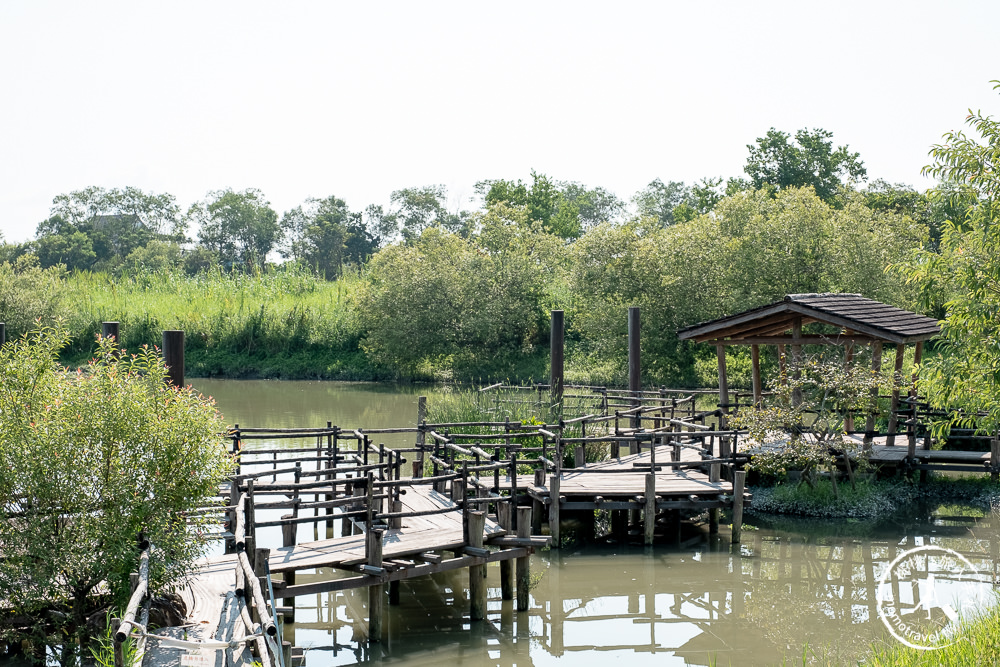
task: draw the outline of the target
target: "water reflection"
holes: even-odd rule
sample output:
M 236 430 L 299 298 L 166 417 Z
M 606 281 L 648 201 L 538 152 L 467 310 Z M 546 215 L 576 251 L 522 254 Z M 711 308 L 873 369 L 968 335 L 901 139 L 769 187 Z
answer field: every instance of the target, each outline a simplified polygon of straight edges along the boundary
M 627 659 L 630 664 L 685 665 L 771 665 L 800 657 L 805 644 L 837 665 L 858 660 L 873 640 L 890 641 L 876 613 L 878 579 L 890 561 L 907 549 L 932 543 L 962 552 L 990 582 L 997 571 L 997 529 L 988 519 L 932 522 L 906 534 L 859 524 L 861 536 L 819 536 L 816 524 L 799 524 L 799 530 L 761 526 L 747 533 L 738 554 L 731 554 L 726 543 L 704 541 L 686 549 L 595 546 L 536 555 L 531 565 L 537 580 L 529 613 L 519 615 L 500 597 L 498 568 L 489 568 L 490 595 L 488 621 L 470 626 L 468 621 L 467 574 L 463 571 L 403 582 L 400 606 L 389 608 L 386 643 L 369 647 L 363 642 L 367 595 L 363 592 L 316 595 L 298 600 L 297 623 L 291 628 L 296 644 L 306 647 L 308 667 L 363 663 L 380 664 L 547 665 L 569 658 L 575 663 L 592 664 L 611 659 Z

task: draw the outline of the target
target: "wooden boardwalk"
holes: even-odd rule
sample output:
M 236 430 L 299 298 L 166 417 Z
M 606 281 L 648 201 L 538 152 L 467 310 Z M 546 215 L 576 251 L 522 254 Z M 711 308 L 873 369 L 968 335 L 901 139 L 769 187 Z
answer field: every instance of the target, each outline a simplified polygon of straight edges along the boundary
M 454 510 L 450 512 L 402 519 L 402 527 L 386 529 L 383 538 L 383 559 L 388 561 L 435 551 L 459 551 L 465 544 L 462 511 L 451 499 L 427 486 L 413 486 L 402 496 L 403 512 L 420 512 L 438 510 Z M 304 543 L 272 550 L 269 560 L 270 571 L 274 574 L 323 567 L 351 570 L 366 562 L 365 534 L 348 536 Z M 501 537 L 507 532 L 488 517 L 485 523 L 485 538 L 487 542 L 493 537 Z M 358 579 L 357 585 L 344 587 L 358 587 L 369 585 Z

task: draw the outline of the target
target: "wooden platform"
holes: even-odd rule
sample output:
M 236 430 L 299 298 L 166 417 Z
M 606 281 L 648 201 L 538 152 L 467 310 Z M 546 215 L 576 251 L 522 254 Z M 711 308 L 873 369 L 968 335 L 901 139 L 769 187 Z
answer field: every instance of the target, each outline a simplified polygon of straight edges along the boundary
M 383 559 L 387 560 L 420 554 L 429 551 L 452 550 L 459 549 L 464 543 L 462 519 L 462 513 L 450 499 L 427 486 L 413 486 L 401 498 L 404 511 L 413 512 L 449 508 L 454 508 L 454 512 L 402 519 L 402 528 L 386 530 L 383 540 Z M 365 562 L 365 537 L 364 534 L 304 543 L 272 550 L 269 562 L 272 574 L 323 567 L 329 567 L 345 569 Z M 503 529 L 493 521 L 486 519 L 486 542 L 492 536 L 504 535 Z
M 237 555 L 224 555 L 203 559 L 186 584 L 177 591 L 187 606 L 188 614 L 184 626 L 163 628 L 152 631 L 157 635 L 179 640 L 198 641 L 212 640 L 229 641 L 246 636 L 245 625 L 240 618 L 245 609 L 244 601 L 235 596 Z M 252 665 L 255 659 L 243 644 L 240 648 L 215 651 L 164 647 L 159 639 L 149 638 L 142 662 L 143 667 L 180 667 L 183 657 L 186 664 L 195 661 L 208 667 L 225 667 L 229 665 Z

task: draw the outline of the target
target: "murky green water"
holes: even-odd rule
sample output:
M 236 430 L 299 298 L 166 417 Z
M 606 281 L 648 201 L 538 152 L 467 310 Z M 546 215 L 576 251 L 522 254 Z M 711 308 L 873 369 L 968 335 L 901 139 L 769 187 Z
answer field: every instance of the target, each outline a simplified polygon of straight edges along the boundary
M 879 525 L 843 521 L 809 522 L 749 516 L 756 529 L 744 532 L 743 545 L 733 554 L 727 538 L 711 540 L 704 531 L 689 526 L 681 545 L 644 547 L 607 544 L 543 552 L 531 559 L 535 580 L 529 613 L 517 614 L 500 596 L 498 567 L 489 568 L 489 611 L 486 623 L 468 623 L 467 570 L 402 582 L 400 607 L 387 607 L 387 642 L 369 646 L 363 641 L 367 595 L 364 591 L 298 597 L 296 623 L 287 628 L 295 644 L 306 648 L 307 667 L 364 663 L 412 665 L 498 665 L 601 664 L 613 661 L 636 665 L 763 665 L 800 662 L 804 645 L 836 665 L 858 659 L 871 641 L 894 642 L 877 616 L 878 582 L 891 561 L 908 549 L 933 544 L 960 552 L 975 571 L 957 576 L 925 558 L 926 571 L 937 574 L 939 595 L 964 595 L 967 587 L 990 588 L 1000 561 L 1000 531 L 993 517 L 941 516 L 931 508 Z M 321 426 L 328 420 L 340 426 L 390 427 L 414 424 L 417 393 L 435 396 L 425 388 L 400 390 L 373 385 L 307 382 L 197 380 L 194 386 L 215 397 L 228 420 L 246 426 Z M 928 577 L 892 581 L 884 594 L 916 606 Z M 261 546 L 281 544 L 277 530 L 260 532 Z M 300 539 L 309 539 L 312 526 L 302 528 Z M 310 575 L 299 574 L 298 583 L 310 581 Z

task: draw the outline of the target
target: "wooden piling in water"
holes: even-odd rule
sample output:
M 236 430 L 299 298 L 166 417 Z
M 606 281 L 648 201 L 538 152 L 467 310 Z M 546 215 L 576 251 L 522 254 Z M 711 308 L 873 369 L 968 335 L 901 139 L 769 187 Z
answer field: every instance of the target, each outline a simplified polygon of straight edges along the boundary
M 384 585 L 380 583 L 368 586 L 368 601 L 369 629 L 368 636 L 369 642 L 381 642 L 383 625 L 383 605 Z M 383 535 L 384 531 L 378 528 L 373 528 L 366 535 L 366 543 L 367 565 L 374 568 L 382 568 Z
M 561 415 L 561 406 L 563 397 L 564 377 L 564 311 L 554 309 L 551 313 L 550 338 L 550 388 L 552 404 L 558 410 L 557 414 Z
M 162 334 L 162 351 L 164 364 L 167 368 L 167 376 L 168 384 L 177 387 L 185 386 L 184 331 L 180 330 L 165 330 Z
M 486 619 L 486 607 L 487 589 L 485 575 L 485 565 L 471 565 L 469 572 L 470 619 L 474 621 Z M 469 512 L 468 519 L 468 533 L 466 541 L 469 547 L 481 550 L 484 544 L 485 512 L 479 511 Z
M 512 600 L 514 596 L 514 578 L 513 565 L 510 560 L 500 560 L 501 600 Z M 512 530 L 512 514 L 515 509 L 511 502 L 497 503 L 497 514 L 498 522 L 507 534 L 510 534 Z
M 519 612 L 528 610 L 529 606 L 530 576 L 530 560 L 528 555 L 516 559 L 516 577 L 517 581 L 516 588 L 516 608 Z M 526 507 L 517 507 L 517 534 L 520 539 L 530 537 L 529 518 L 530 509 Z
M 741 540 L 741 531 L 743 512 L 745 481 L 746 472 L 742 470 L 738 470 L 733 473 L 734 480 L 733 485 L 734 489 L 733 506 L 732 541 L 734 545 L 738 545 Z
M 5 323 L 0 321 L 0 346 L 6 343 L 6 336 Z
M 655 473 L 650 472 L 645 477 L 645 492 L 644 494 L 645 504 L 643 520 L 644 524 L 644 545 L 652 545 L 654 541 L 656 510 L 656 496 L 655 492 L 656 480 Z
M 425 442 L 425 433 L 422 426 L 426 424 L 427 404 L 427 396 L 419 396 L 417 400 L 417 425 L 419 429 L 416 436 L 416 441 L 417 451 L 415 455 L 415 459 L 412 465 L 412 478 L 421 478 L 424 474 L 424 461 L 425 455 L 423 449 Z
M 628 307 L 628 361 L 629 391 L 632 397 L 631 404 L 633 408 L 641 406 L 641 402 L 638 398 L 641 387 L 640 334 L 640 307 Z M 641 421 L 639 415 L 633 415 L 631 422 L 632 428 L 640 428 Z
M 549 508 L 549 521 L 550 535 L 552 540 L 551 549 L 558 549 L 560 545 L 560 476 L 557 474 L 550 477 L 549 492 L 550 503 Z

